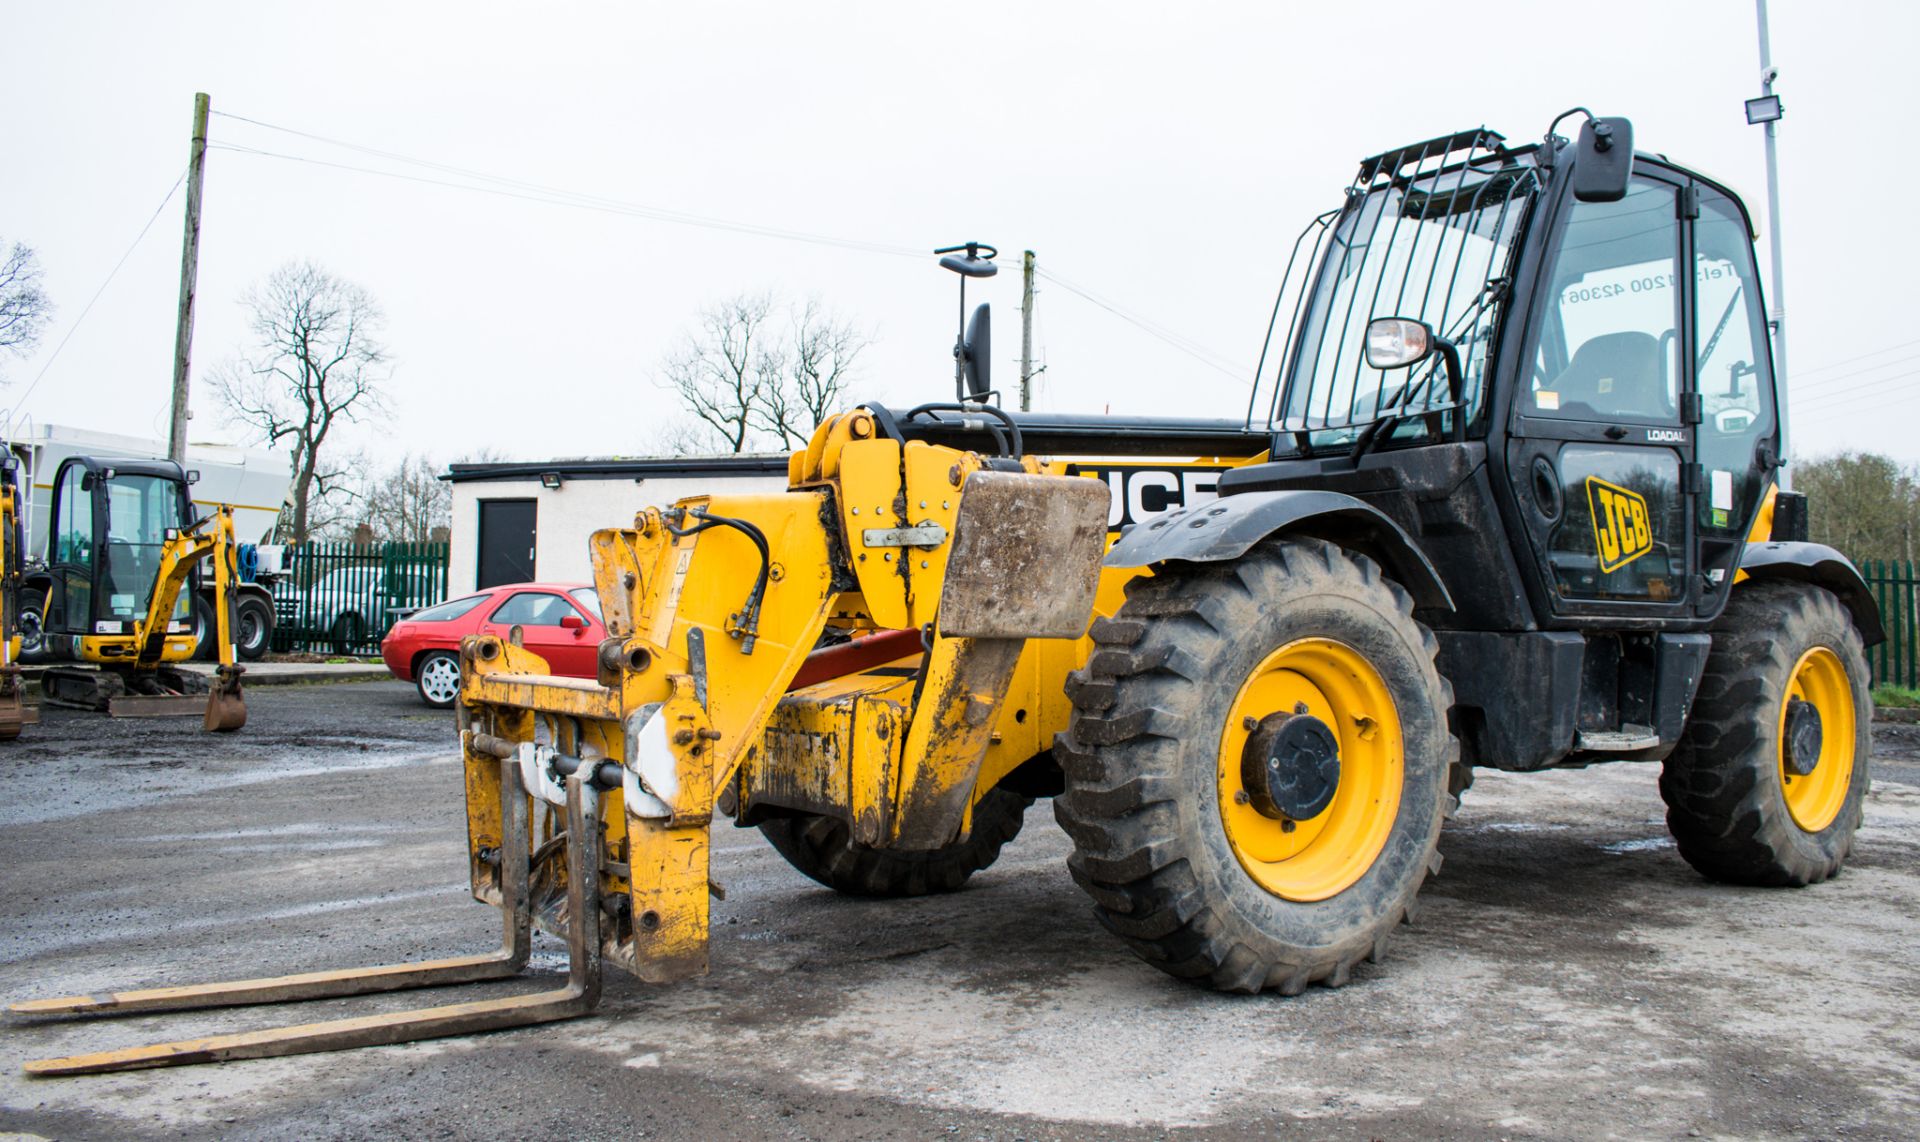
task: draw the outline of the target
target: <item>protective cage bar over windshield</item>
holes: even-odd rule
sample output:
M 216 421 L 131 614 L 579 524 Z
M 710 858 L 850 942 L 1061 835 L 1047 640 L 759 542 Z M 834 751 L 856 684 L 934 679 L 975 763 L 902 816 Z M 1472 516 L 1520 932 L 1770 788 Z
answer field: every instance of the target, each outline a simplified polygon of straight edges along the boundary
M 1348 447 L 1375 421 L 1395 420 L 1381 441 L 1431 438 L 1461 415 L 1472 420 L 1484 403 L 1485 377 L 1505 310 L 1517 237 L 1543 185 L 1532 147 L 1510 151 L 1499 133 L 1480 128 L 1405 146 L 1364 160 L 1335 219 L 1316 218 L 1295 244 L 1262 355 L 1263 375 L 1270 360 L 1278 362 L 1273 378 L 1255 391 L 1271 393 L 1266 430 L 1291 436 L 1296 449 L 1315 451 Z M 1375 318 L 1392 316 L 1423 322 L 1459 348 L 1463 375 L 1458 412 L 1439 354 L 1409 369 L 1376 370 L 1365 360 L 1366 326 Z M 1286 326 L 1278 320 L 1293 284 L 1293 267 L 1312 238 Z M 1275 334 L 1285 337 L 1276 353 Z

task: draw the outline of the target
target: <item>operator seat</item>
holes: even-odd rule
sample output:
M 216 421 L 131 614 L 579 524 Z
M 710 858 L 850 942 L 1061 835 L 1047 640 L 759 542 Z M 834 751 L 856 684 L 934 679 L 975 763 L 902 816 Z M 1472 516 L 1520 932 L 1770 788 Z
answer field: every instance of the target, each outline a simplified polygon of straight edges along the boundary
M 1639 331 L 1623 331 L 1597 336 L 1580 345 L 1567 369 L 1547 388 L 1559 393 L 1559 409 L 1539 409 L 1540 413 L 1578 419 L 1609 420 L 1624 418 L 1661 419 L 1671 417 L 1673 410 L 1661 364 L 1660 343 L 1653 335 Z
M 138 612 L 143 609 L 159 567 L 159 554 L 146 545 L 137 545 L 121 539 L 109 538 L 104 546 L 100 568 L 100 582 L 97 588 L 110 602 L 114 596 L 130 596 L 141 603 L 129 617 L 138 618 Z

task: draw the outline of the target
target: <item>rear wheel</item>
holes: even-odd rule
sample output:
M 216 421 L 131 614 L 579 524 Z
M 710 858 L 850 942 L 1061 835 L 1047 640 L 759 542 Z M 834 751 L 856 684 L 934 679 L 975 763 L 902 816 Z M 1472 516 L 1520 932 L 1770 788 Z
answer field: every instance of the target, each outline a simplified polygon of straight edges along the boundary
M 908 851 L 869 847 L 853 840 L 850 827 L 840 819 L 812 814 L 764 821 L 759 827 L 773 847 L 799 871 L 814 880 L 843 894 L 870 897 L 910 897 L 957 890 L 976 872 L 991 865 L 1004 845 L 1018 834 L 1031 799 L 1003 788 L 995 788 L 982 797 L 973 810 L 971 831 L 966 839 L 932 851 Z
M 1459 750 L 1446 726 L 1451 692 L 1436 670 L 1432 635 L 1412 618 L 1412 599 L 1365 557 L 1315 539 L 1264 543 L 1232 564 L 1168 564 L 1129 584 L 1127 601 L 1115 617 L 1094 623 L 1094 654 L 1069 680 L 1074 718 L 1057 746 L 1067 779 L 1055 813 L 1075 844 L 1069 871 L 1094 900 L 1097 917 L 1154 967 L 1226 990 L 1298 992 L 1313 982 L 1339 987 L 1360 960 L 1382 956 L 1389 933 L 1408 916 L 1421 883 L 1439 864 L 1437 833 L 1453 803 L 1448 781 Z
M 1869 779 L 1871 704 L 1864 644 L 1846 609 L 1831 592 L 1802 583 L 1755 583 L 1739 588 L 1713 630 L 1713 643 L 1685 735 L 1664 766 L 1660 784 L 1672 835 L 1682 856 L 1705 876 L 1738 884 L 1799 886 L 1827 879 L 1839 871 L 1851 849 Z
M 257 661 L 264 657 L 270 645 L 273 622 L 273 609 L 266 600 L 253 595 L 245 595 L 238 599 L 237 612 L 236 650 L 239 658 L 246 661 Z
M 430 652 L 421 659 L 415 670 L 417 689 L 423 701 L 433 708 L 450 708 L 458 697 L 460 686 L 460 669 L 458 657 L 450 651 L 439 650 Z

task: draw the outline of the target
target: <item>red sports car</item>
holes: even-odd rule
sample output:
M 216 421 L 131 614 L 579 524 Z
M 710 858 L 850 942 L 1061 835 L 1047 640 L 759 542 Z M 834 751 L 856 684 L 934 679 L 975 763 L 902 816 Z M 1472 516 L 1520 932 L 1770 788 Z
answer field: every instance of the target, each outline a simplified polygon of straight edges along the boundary
M 544 658 L 555 675 L 595 678 L 597 647 L 608 636 L 601 619 L 596 592 L 590 584 L 520 583 L 494 587 L 414 612 L 395 624 L 381 642 L 382 658 L 395 676 L 404 681 L 414 681 L 424 702 L 436 708 L 451 708 L 458 694 L 460 681 L 458 649 L 464 635 L 486 633 L 506 638 L 513 625 L 522 627 L 522 646 Z

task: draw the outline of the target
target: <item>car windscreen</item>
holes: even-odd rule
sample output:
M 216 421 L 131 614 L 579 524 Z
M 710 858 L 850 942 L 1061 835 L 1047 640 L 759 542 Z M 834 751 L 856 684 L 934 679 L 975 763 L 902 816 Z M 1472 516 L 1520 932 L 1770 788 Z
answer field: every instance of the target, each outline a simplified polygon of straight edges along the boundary
M 408 621 L 419 622 L 436 622 L 449 621 L 462 617 L 487 599 L 487 595 L 475 595 L 445 602 L 416 612 L 408 617 Z

